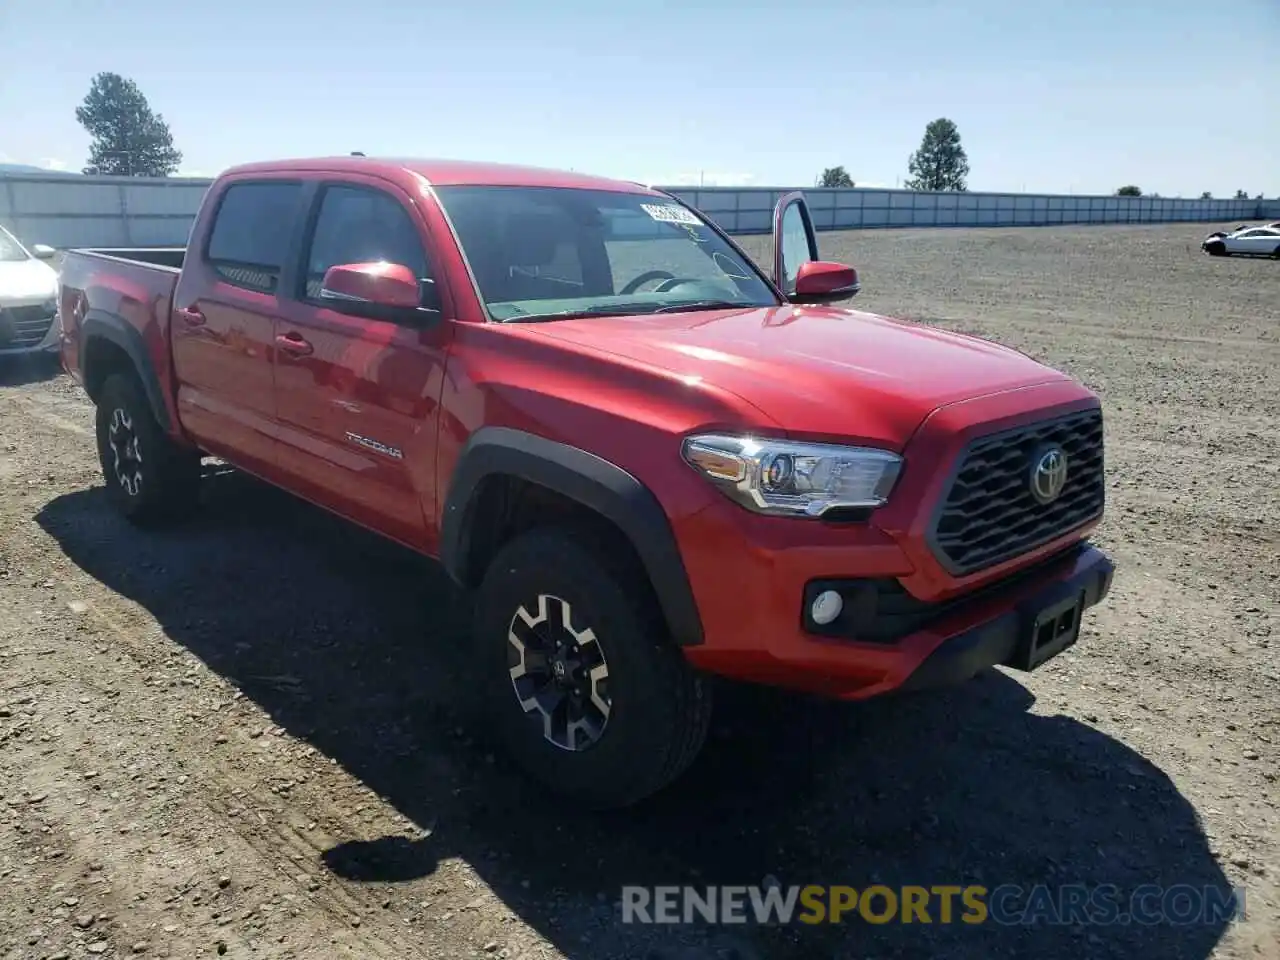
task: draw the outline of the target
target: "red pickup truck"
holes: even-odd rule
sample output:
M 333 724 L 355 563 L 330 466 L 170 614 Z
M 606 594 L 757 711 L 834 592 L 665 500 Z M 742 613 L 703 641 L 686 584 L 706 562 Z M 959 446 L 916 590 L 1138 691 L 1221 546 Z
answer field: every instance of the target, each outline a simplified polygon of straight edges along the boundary
M 226 171 L 209 190 L 184 250 L 72 250 L 61 268 L 62 361 L 97 406 L 97 443 L 110 500 L 140 526 L 175 519 L 198 504 L 201 456 L 214 456 L 443 563 L 456 582 L 476 592 L 474 639 L 492 697 L 492 718 L 514 758 L 533 775 L 583 805 L 623 806 L 673 780 L 695 757 L 708 730 L 710 673 L 846 699 L 955 683 L 996 664 L 1029 671 L 1075 642 L 1082 612 L 1109 592 L 1114 566 L 1086 537 L 1104 512 L 1103 418 L 1098 398 L 1076 381 L 1002 345 L 837 306 L 860 289 L 854 268 L 820 260 L 809 210 L 798 192 L 777 202 L 771 276 L 707 218 L 672 195 L 635 184 L 521 167 L 352 157 L 254 164 Z

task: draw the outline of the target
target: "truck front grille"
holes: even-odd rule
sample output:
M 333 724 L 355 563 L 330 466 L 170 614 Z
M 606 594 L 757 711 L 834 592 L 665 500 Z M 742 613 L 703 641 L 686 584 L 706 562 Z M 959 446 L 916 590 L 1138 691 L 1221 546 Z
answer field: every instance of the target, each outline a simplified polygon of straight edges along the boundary
M 0 349 L 34 347 L 43 340 L 54 320 L 54 313 L 42 304 L 27 306 L 0 308 Z
M 1091 521 L 1102 513 L 1105 497 L 1103 419 L 1098 408 L 982 437 L 971 442 L 964 452 L 932 525 L 931 548 L 947 572 L 957 576 L 973 573 L 1026 553 Z M 1066 454 L 1066 479 L 1060 493 L 1051 502 L 1043 503 L 1032 494 L 1032 474 L 1043 453 L 1057 447 Z

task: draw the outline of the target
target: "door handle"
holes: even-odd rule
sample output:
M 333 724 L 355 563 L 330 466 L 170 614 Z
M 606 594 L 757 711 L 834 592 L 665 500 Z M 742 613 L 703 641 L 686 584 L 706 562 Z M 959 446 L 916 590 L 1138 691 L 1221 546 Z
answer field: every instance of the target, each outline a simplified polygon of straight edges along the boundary
M 287 334 L 275 336 L 275 342 L 280 348 L 290 353 L 301 356 L 310 355 L 313 351 L 312 345 L 298 334 L 292 332 Z
M 202 312 L 196 307 L 187 307 L 178 309 L 178 314 L 188 326 L 203 326 L 206 322 L 206 318 Z

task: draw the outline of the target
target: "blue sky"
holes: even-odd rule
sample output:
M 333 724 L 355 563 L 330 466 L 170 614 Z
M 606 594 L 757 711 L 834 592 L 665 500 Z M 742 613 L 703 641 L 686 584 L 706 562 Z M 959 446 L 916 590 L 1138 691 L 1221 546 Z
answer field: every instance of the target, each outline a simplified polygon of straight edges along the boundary
M 883 0 L 646 0 L 486 2 L 271 0 L 152 4 L 131 0 L 0 0 L 0 161 L 80 169 L 89 141 L 73 115 L 95 72 L 106 69 L 132 77 L 171 126 L 187 172 L 207 176 L 239 161 L 364 150 L 367 154 L 441 156 L 528 163 L 661 183 L 809 185 L 823 167 L 842 163 L 859 183 L 895 186 L 928 121 L 943 115 L 957 121 L 972 166 L 970 189 L 1109 193 L 1126 182 L 1166 196 L 1280 191 L 1280 0 Z

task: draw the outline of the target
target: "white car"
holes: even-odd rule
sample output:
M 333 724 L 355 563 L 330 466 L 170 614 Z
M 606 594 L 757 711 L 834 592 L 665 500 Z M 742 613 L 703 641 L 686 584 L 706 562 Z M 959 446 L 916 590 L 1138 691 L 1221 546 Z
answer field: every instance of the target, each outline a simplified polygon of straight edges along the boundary
M 1259 226 L 1242 226 L 1230 232 L 1217 231 L 1208 235 L 1202 243 L 1202 250 L 1214 256 L 1244 255 L 1265 256 L 1280 259 L 1280 224 L 1270 224 Z
M 29 252 L 5 227 L 0 226 L 0 356 L 58 350 L 59 344 L 59 327 L 57 321 L 57 273 L 46 261 L 54 257 L 57 251 L 45 245 L 34 245 Z

